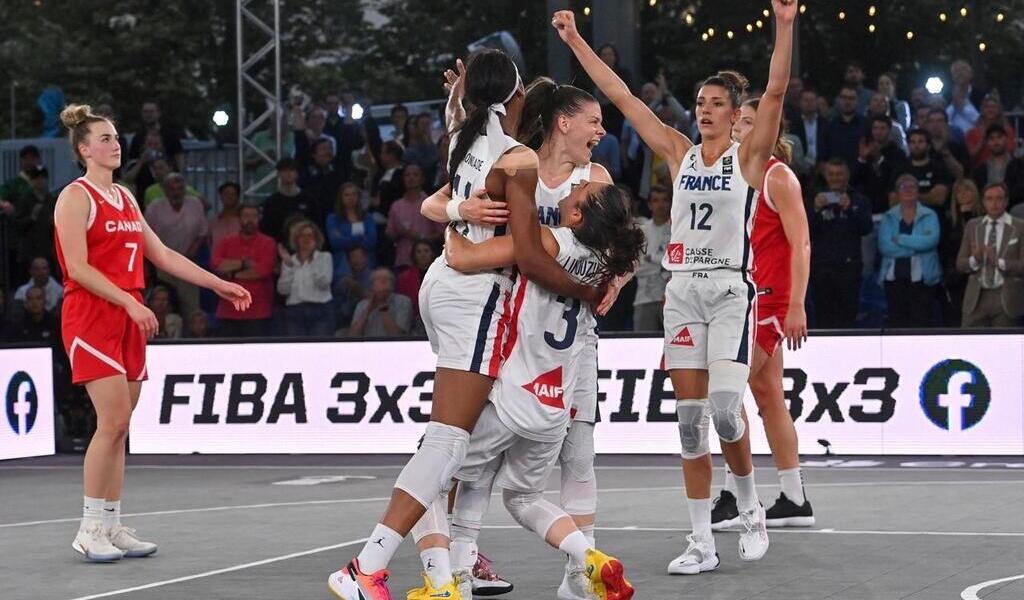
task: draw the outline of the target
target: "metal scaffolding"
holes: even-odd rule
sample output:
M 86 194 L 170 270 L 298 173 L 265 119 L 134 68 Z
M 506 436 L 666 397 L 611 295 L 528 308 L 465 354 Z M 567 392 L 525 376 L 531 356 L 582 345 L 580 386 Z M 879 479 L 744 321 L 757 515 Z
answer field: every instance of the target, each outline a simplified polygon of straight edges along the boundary
M 279 121 L 282 115 L 281 88 L 280 0 L 237 0 L 236 28 L 237 50 L 237 91 L 238 175 L 244 198 L 257 194 L 275 178 L 275 171 L 271 171 L 257 181 L 251 181 L 247 174 L 246 157 L 257 157 L 260 162 L 273 166 L 282 157 L 282 142 Z M 273 157 L 255 144 L 254 137 L 265 125 L 269 125 L 275 142 Z M 273 52 L 273 69 L 268 69 L 265 59 Z M 247 33 L 257 38 L 246 45 Z M 266 40 L 259 46 L 260 39 Z

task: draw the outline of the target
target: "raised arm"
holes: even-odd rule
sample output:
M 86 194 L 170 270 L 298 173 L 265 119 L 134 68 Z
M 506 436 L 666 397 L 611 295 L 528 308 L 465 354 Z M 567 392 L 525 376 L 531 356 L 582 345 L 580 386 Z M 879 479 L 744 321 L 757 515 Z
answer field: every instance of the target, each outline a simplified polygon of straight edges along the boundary
M 570 48 L 588 75 L 602 92 L 607 96 L 624 115 L 647 145 L 671 165 L 678 165 L 693 144 L 687 137 L 677 130 L 664 124 L 643 101 L 633 95 L 627 86 L 611 68 L 606 65 L 581 36 L 576 28 L 573 11 L 558 11 L 553 15 L 552 24 L 558 31 L 561 38 Z
M 462 101 L 464 94 L 464 83 L 466 68 L 462 60 L 457 58 L 455 70 L 449 69 L 445 71 L 444 76 L 446 81 L 445 86 L 448 96 L 445 113 L 445 119 L 446 131 L 452 132 L 459 128 L 465 119 L 466 113 Z
M 771 0 L 776 19 L 776 34 L 775 45 L 771 60 L 768 83 L 757 110 L 753 129 L 741 145 L 739 152 L 742 172 L 746 180 L 752 182 L 761 182 L 765 165 L 772 155 L 779 132 L 782 115 L 784 98 L 790 77 L 792 54 L 794 20 L 797 13 L 797 3 L 793 0 Z

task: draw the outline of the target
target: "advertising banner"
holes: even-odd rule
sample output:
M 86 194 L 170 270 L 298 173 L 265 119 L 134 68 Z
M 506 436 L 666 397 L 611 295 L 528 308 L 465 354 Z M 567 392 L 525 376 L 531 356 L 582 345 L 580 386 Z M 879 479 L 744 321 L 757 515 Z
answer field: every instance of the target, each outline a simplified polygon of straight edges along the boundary
M 131 451 L 138 453 L 412 453 L 430 417 L 434 358 L 426 341 L 384 342 L 271 343 L 150 346 L 148 357 L 150 379 L 131 423 Z M 1024 335 L 997 335 L 871 336 L 814 336 L 802 351 L 785 354 L 784 396 L 800 437 L 800 451 L 806 455 L 823 454 L 827 445 L 834 454 L 1009 455 L 1024 453 Z M 600 421 L 595 434 L 598 453 L 676 454 L 679 450 L 674 399 L 668 374 L 659 370 L 661 338 L 614 338 L 600 341 Z M 770 452 L 752 396 L 746 397 L 754 453 Z
M 0 391 L 3 395 L 3 406 L 0 417 L 0 460 L 18 458 L 52 455 L 55 451 L 54 406 L 52 378 L 52 356 L 50 348 L 20 348 L 16 349 L 0 349 Z

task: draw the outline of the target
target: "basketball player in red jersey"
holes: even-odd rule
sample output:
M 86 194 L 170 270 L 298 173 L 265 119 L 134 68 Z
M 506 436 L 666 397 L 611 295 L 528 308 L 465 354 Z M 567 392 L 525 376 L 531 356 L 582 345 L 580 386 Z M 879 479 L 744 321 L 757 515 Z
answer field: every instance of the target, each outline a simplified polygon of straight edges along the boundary
M 783 398 L 783 338 L 791 350 L 799 349 L 806 339 L 807 325 L 804 304 L 809 274 L 810 249 L 808 227 L 799 181 L 788 165 L 792 151 L 780 132 L 773 158 L 766 165 L 751 241 L 754 251 L 754 279 L 758 291 L 756 340 L 749 384 L 758 406 L 779 474 L 782 492 L 772 507 L 767 510 L 766 523 L 767 527 L 813 526 L 814 520 L 812 508 L 804 494 L 799 463 L 797 432 Z M 715 503 L 712 519 L 713 529 L 722 529 L 739 522 L 732 474 L 727 471 L 725 488 Z M 742 104 L 741 117 L 733 128 L 734 139 L 742 140 L 753 127 L 759 99 L 751 99 Z
M 62 335 L 72 369 L 72 382 L 85 385 L 97 415 L 97 427 L 84 458 L 84 515 L 72 547 L 91 561 L 106 562 L 154 554 L 158 546 L 140 539 L 120 522 L 120 499 L 123 486 L 126 438 L 131 414 L 138 401 L 142 383 L 147 377 L 145 353 L 147 339 L 157 333 L 158 323 L 154 314 L 143 304 L 141 291 L 144 287 L 143 258 L 175 276 L 211 290 L 244 311 L 252 301 L 246 289 L 220 279 L 164 245 L 146 224 L 136 201 L 126 188 L 113 183 L 113 172 L 121 165 L 121 149 L 116 129 L 109 119 L 93 114 L 89 106 L 70 105 L 60 115 L 70 134 L 71 148 L 87 172 L 62 190 L 55 208 L 56 252 L 65 277 L 65 297 L 62 309 Z

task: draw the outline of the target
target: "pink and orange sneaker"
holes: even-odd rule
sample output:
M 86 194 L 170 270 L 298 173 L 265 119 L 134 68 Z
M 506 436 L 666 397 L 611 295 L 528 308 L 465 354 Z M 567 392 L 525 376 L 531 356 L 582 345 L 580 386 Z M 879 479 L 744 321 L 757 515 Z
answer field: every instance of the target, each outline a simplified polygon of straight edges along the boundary
M 357 557 L 353 559 L 345 568 L 330 574 L 328 581 L 328 588 L 339 600 L 393 600 L 387 584 L 389 574 L 386 568 L 371 574 L 365 574 L 360 570 Z

